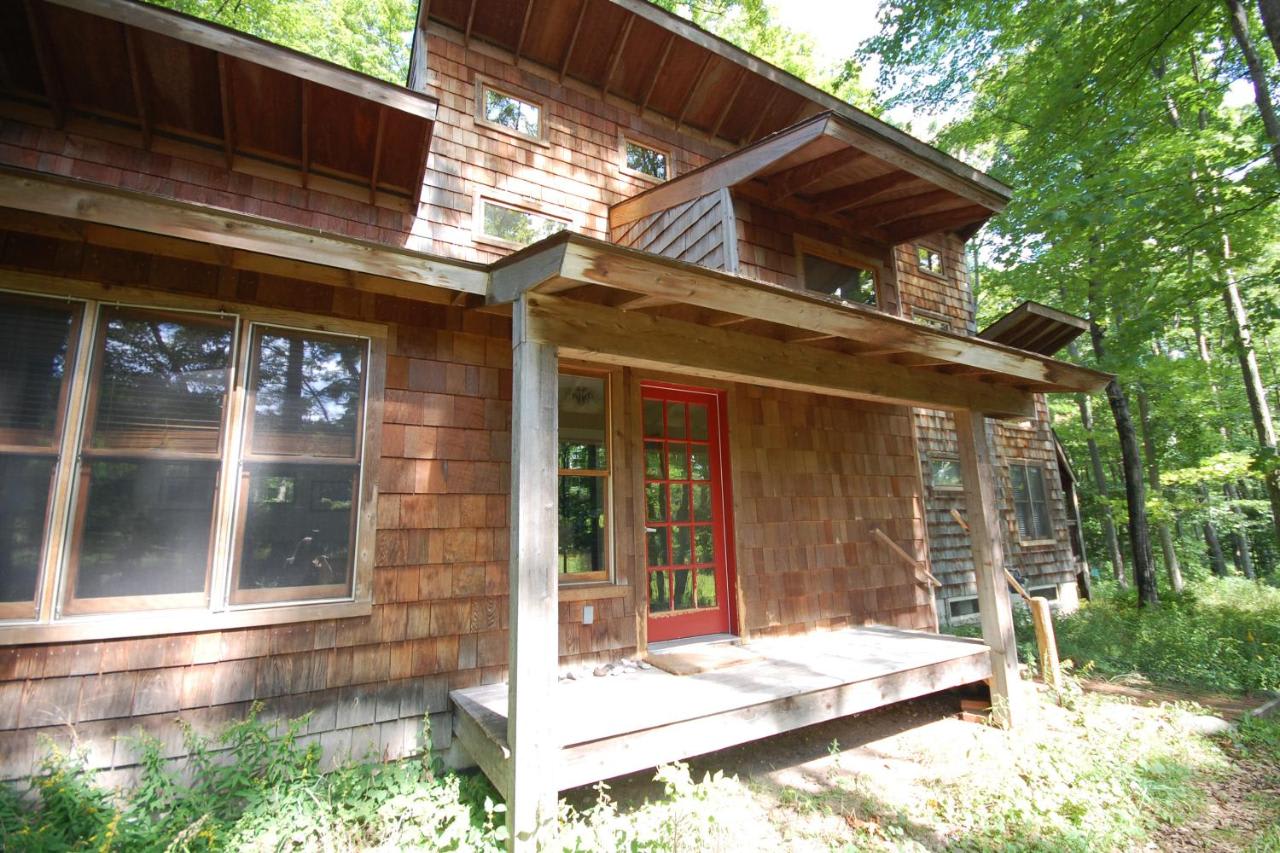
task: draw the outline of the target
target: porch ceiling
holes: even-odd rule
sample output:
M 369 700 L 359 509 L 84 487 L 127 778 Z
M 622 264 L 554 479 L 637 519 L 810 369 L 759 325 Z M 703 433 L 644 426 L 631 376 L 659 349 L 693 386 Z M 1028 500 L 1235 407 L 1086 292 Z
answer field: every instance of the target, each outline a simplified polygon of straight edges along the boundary
M 967 238 L 1007 204 L 1009 191 L 975 170 L 945 169 L 925 158 L 910 155 L 841 116 L 827 111 L 780 131 L 747 148 L 721 158 L 614 205 L 610 211 L 610 224 L 613 229 L 726 187 L 745 198 L 805 220 L 822 222 L 845 233 L 857 233 L 881 243 L 896 244 L 939 231 L 955 231 Z
M 311 182 L 340 186 L 347 195 L 411 211 L 418 201 L 437 105 L 435 99 L 201 20 L 131 0 L 31 0 L 0 4 L 0 113 L 116 139 L 126 134 L 146 148 L 172 154 L 175 142 L 238 171 L 276 175 L 286 171 L 305 188 Z
M 490 304 L 504 305 L 526 297 L 534 332 L 569 355 L 608 362 L 681 369 L 705 377 L 753 382 L 907 405 L 978 411 L 996 417 L 1028 417 L 1033 411 L 1032 395 L 1039 392 L 1092 392 L 1104 387 L 1110 375 L 989 341 L 930 328 L 865 307 L 720 273 L 564 232 L 498 263 L 491 274 Z

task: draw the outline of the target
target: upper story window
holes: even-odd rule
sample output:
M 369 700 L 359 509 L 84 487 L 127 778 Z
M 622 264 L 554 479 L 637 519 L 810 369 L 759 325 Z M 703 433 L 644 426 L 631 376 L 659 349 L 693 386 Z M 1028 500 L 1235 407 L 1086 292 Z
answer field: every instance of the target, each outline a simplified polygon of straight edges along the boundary
M 671 160 L 669 151 L 636 141 L 623 135 L 622 143 L 623 171 L 649 180 L 664 181 L 671 177 Z
M 829 249 L 807 242 L 797 249 L 802 286 L 806 289 L 832 296 L 845 302 L 872 305 L 877 305 L 877 275 L 873 266 L 834 247 Z
M 568 228 L 570 223 L 566 220 L 481 197 L 478 201 L 476 214 L 477 224 L 477 239 L 513 248 L 522 248 Z
M 481 124 L 541 142 L 545 139 L 545 118 L 542 104 L 526 96 L 519 96 L 479 78 L 477 82 L 477 120 Z
M 609 402 L 610 380 L 608 375 L 564 372 L 559 375 L 558 409 L 559 425 L 558 441 L 559 571 L 561 579 L 576 581 L 607 580 L 610 568 L 609 518 L 611 457 L 609 437 L 610 421 Z
M 943 315 L 924 309 L 916 308 L 912 308 L 912 319 L 919 324 L 945 331 L 950 331 L 952 327 L 951 320 Z
M 0 512 L 0 619 L 58 623 L 66 617 L 181 609 L 211 614 L 246 605 L 351 601 L 356 593 L 358 521 L 366 439 L 365 413 L 372 340 L 281 326 L 278 314 L 260 322 L 252 311 L 243 315 L 49 299 L 0 293 L 0 474 L 5 482 Z M 134 626 L 123 620 L 108 635 L 129 635 Z
M 942 276 L 944 271 L 942 256 L 940 252 L 928 246 L 918 245 L 916 251 L 918 266 L 921 271 L 937 276 Z
M 1042 466 L 1018 463 L 1010 465 L 1013 498 L 1020 539 L 1024 542 L 1044 541 L 1053 540 L 1053 531 L 1049 511 L 1049 505 L 1045 470 Z

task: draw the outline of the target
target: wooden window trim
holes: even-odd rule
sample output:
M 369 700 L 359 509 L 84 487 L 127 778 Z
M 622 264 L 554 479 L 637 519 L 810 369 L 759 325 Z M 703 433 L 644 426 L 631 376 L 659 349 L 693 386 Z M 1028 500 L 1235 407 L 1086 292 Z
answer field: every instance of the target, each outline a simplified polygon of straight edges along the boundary
M 923 243 L 913 243 L 912 250 L 915 270 L 920 274 L 939 281 L 948 281 L 947 266 L 942 249 Z M 940 270 L 936 272 L 926 268 L 921 261 L 918 253 L 922 249 L 935 253 L 939 260 Z
M 826 299 L 839 305 L 850 304 L 834 296 L 810 289 L 806 286 L 804 268 L 804 256 L 809 255 L 868 272 L 872 274 L 873 294 L 873 301 L 868 303 L 854 303 L 884 311 L 882 291 L 887 278 L 884 264 L 870 256 L 857 251 L 813 238 L 806 235 L 797 234 L 794 238 L 794 255 L 796 279 L 801 290 L 810 295 Z
M 644 136 L 626 130 L 619 132 L 619 172 L 624 175 L 638 179 L 651 184 L 657 185 L 673 180 L 677 175 L 674 164 L 673 149 L 669 146 L 658 143 Z M 665 178 L 660 178 L 641 171 L 632 169 L 627 166 L 627 147 L 628 143 L 649 149 L 666 157 L 667 174 Z
M 34 274 L 9 277 L 0 272 L 0 290 L 33 297 L 82 302 L 81 329 L 96 328 L 101 306 L 147 309 L 166 308 L 179 313 L 231 313 L 243 329 L 255 324 L 369 339 L 361 471 L 352 588 L 341 600 L 269 602 L 234 605 L 229 603 L 231 531 L 229 524 L 236 500 L 224 496 L 216 501 L 209 603 L 178 609 L 146 609 L 131 605 L 126 622 L 118 612 L 65 613 L 59 608 L 67 578 L 67 564 L 74 519 L 73 493 L 80 477 L 80 466 L 61 461 L 55 466 L 45 546 L 39 573 L 38 600 L 34 619 L 26 602 L 23 614 L 0 613 L 0 646 L 22 644 L 152 636 L 364 616 L 371 612 L 374 539 L 376 532 L 376 469 L 381 447 L 381 415 L 384 396 L 388 328 L 384 325 L 261 307 L 241 303 Z M 96 335 L 81 334 L 75 346 L 70 386 L 59 446 L 47 452 L 73 460 L 84 437 Z M 220 482 L 230 482 L 229 473 L 239 465 L 239 440 L 243 417 L 229 414 L 241 410 L 245 400 L 245 375 L 240 358 L 250 336 L 241 334 L 238 338 L 227 411 L 231 429 L 224 429 Z
M 1051 547 L 1057 544 L 1051 510 L 1052 504 L 1049 492 L 1049 464 L 1029 461 L 1009 462 L 1010 500 L 1014 509 L 1015 528 L 1019 545 L 1025 548 Z M 1017 523 L 1017 501 L 1013 486 L 1013 469 L 1020 467 L 1029 470 L 1038 468 L 1041 472 L 1041 489 L 1049 533 L 1048 537 L 1023 538 L 1020 527 Z M 1034 512 L 1034 501 L 1031 497 L 1030 477 L 1027 478 L 1028 497 L 1032 511 Z
M 474 112 L 473 118 L 477 126 L 543 147 L 550 147 L 548 136 L 548 123 L 549 113 L 546 99 L 536 97 L 521 88 L 500 83 L 485 76 L 477 74 L 475 78 Z M 491 121 L 485 116 L 485 99 L 484 94 L 486 90 L 517 100 L 535 107 L 539 110 L 539 133 L 537 137 L 522 133 L 499 123 Z
M 488 190 L 478 190 L 474 193 L 472 216 L 472 235 L 474 243 L 516 251 L 524 249 L 528 245 L 487 234 L 484 230 L 483 207 L 486 203 L 563 222 L 567 231 L 577 231 L 576 219 L 566 211 L 556 209 L 544 204 L 521 198 L 517 199 L 510 194 Z
M 618 465 L 615 450 L 617 444 L 614 440 L 615 409 L 619 402 L 620 371 L 611 369 L 561 362 L 557 373 L 601 378 L 605 380 L 606 411 L 605 416 L 605 451 L 609 466 L 608 470 L 590 469 L 557 469 L 557 486 L 560 476 L 581 476 L 605 479 L 605 549 L 606 569 L 602 571 L 575 573 L 564 573 L 557 571 L 559 585 L 563 588 L 596 588 L 603 591 L 616 587 L 616 545 L 617 539 L 615 528 L 617 516 L 615 494 Z M 559 439 L 557 435 L 557 456 L 559 452 Z

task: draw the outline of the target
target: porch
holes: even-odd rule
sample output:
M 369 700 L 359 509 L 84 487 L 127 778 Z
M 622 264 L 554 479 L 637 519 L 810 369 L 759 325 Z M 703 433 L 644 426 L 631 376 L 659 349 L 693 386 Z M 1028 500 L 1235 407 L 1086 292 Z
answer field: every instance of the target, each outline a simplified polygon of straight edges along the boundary
M 656 668 L 557 683 L 550 698 L 551 739 L 558 749 L 542 772 L 557 791 L 572 788 L 989 678 L 992 672 L 989 648 L 980 641 L 871 625 L 803 636 L 762 638 L 742 646 L 749 660 L 725 668 L 679 676 Z M 504 796 L 510 796 L 511 763 L 508 739 L 508 685 L 497 684 L 453 691 L 454 735 Z

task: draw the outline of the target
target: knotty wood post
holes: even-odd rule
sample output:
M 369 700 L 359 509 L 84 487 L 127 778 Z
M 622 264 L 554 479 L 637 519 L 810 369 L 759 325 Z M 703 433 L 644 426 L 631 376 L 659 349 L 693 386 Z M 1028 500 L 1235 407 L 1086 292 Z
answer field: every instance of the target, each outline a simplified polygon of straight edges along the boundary
M 513 384 L 509 582 L 508 711 L 507 739 L 511 755 L 507 808 L 508 846 L 514 850 L 535 850 L 537 831 L 556 819 L 557 795 L 554 766 L 559 751 L 553 736 L 553 694 L 557 679 L 558 653 L 558 594 L 556 566 L 558 539 L 557 488 L 558 381 L 556 347 L 530 339 L 527 301 L 522 297 L 513 306 Z
M 954 414 L 969 523 L 983 637 L 990 649 L 992 674 L 991 689 L 995 718 L 1005 726 L 1014 726 L 1023 718 L 1025 700 L 1018 672 L 1017 650 L 1008 587 L 1005 579 L 1002 520 L 997 499 L 990 447 L 987 439 L 985 414 L 958 409 Z
M 1038 596 L 1030 598 L 1028 602 L 1033 619 L 1039 653 L 1041 674 L 1044 681 L 1055 689 L 1061 690 L 1062 686 L 1061 666 L 1056 643 L 1056 638 L 1051 615 L 1051 605 L 1047 599 Z

